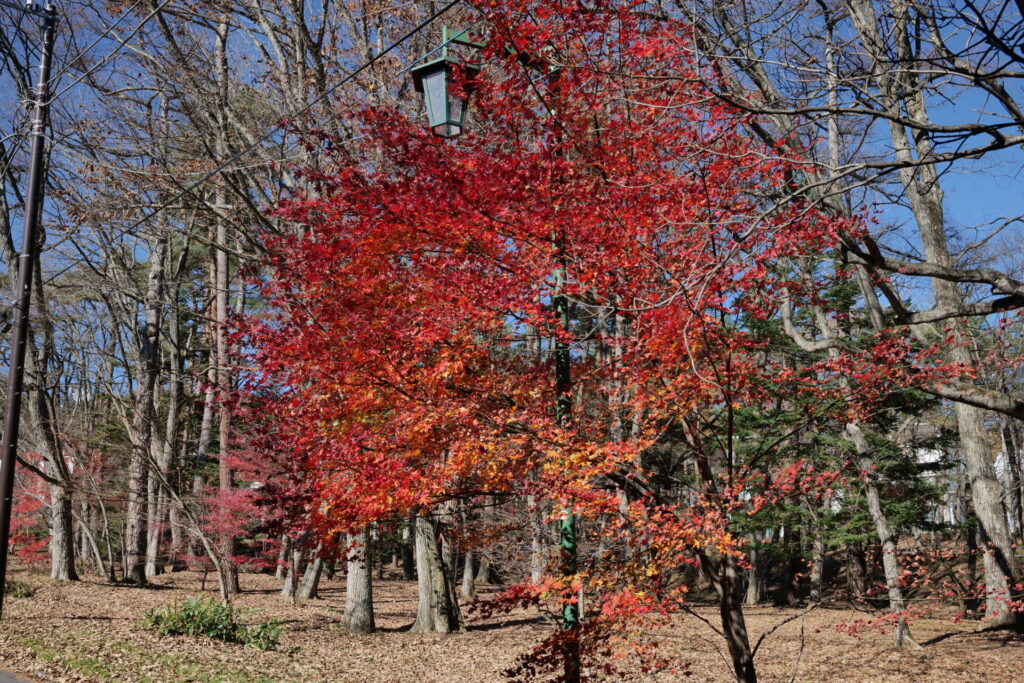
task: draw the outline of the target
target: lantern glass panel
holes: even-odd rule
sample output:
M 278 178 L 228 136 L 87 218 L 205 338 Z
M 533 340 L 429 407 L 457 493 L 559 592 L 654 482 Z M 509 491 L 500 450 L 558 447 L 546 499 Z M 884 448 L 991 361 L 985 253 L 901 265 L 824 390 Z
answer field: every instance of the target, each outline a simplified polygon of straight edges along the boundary
M 461 127 L 463 121 L 465 102 L 465 97 L 451 95 L 449 99 L 450 112 L 449 113 L 449 121 Z
M 447 89 L 448 83 L 447 70 L 442 64 L 437 69 L 423 75 L 422 82 L 427 107 L 428 121 L 432 128 L 445 122 L 447 118 L 447 102 L 448 96 Z

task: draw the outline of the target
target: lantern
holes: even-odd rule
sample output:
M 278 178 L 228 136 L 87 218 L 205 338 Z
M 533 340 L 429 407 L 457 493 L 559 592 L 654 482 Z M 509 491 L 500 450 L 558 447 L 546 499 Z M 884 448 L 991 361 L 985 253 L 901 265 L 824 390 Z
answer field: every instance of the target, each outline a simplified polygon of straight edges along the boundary
M 472 80 L 479 71 L 476 67 L 463 66 L 445 56 L 439 59 L 424 64 L 411 70 L 416 91 L 424 94 L 429 125 L 435 135 L 445 138 L 454 138 L 463 132 L 468 94 L 462 96 L 452 93 L 452 75 L 456 67 L 461 67 L 467 79 Z

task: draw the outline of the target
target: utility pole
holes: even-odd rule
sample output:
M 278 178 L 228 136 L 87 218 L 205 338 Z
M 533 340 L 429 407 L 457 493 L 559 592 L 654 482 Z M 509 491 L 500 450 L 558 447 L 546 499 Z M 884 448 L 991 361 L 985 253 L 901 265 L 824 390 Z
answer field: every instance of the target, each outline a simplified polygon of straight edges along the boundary
M 39 78 L 35 93 L 32 132 L 31 162 L 27 190 L 25 197 L 23 243 L 19 257 L 9 370 L 5 418 L 0 453 L 0 568 L 0 617 L 2 613 L 5 590 L 15 467 L 20 421 L 21 394 L 23 385 L 32 281 L 37 255 L 37 230 L 43 201 L 45 134 L 48 116 L 50 93 L 49 83 L 57 13 L 54 6 L 48 4 L 41 13 L 32 3 L 23 8 L 28 13 L 41 14 L 43 18 L 43 46 L 39 69 Z

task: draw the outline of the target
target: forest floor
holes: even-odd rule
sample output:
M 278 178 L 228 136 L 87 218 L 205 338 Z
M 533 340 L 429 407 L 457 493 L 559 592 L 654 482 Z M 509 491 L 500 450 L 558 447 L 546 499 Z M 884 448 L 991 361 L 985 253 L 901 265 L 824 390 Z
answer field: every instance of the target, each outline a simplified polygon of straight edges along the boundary
M 42 575 L 15 569 L 12 576 L 36 589 L 32 598 L 7 598 L 0 633 L 0 668 L 34 681 L 324 681 L 372 683 L 498 682 L 515 659 L 552 631 L 539 612 L 521 611 L 483 621 L 469 620 L 466 632 L 446 636 L 407 633 L 416 612 L 416 585 L 393 577 L 374 583 L 377 633 L 367 636 L 350 635 L 341 625 L 344 606 L 344 578 L 321 582 L 321 599 L 293 606 L 279 594 L 280 582 L 263 575 L 243 575 L 238 605 L 251 609 L 252 618 L 279 618 L 285 625 L 280 652 L 266 652 L 202 638 L 160 636 L 139 626 L 145 611 L 200 593 L 201 574 L 190 571 L 157 576 L 149 589 L 106 584 L 92 577 L 74 584 L 53 582 Z M 755 660 L 762 681 L 1024 681 L 1024 639 L 1004 633 L 975 633 L 976 623 L 953 624 L 947 619 L 922 619 L 913 624 L 914 637 L 924 646 L 916 650 L 897 650 L 888 634 L 870 630 L 853 638 L 835 627 L 870 615 L 850 610 L 818 608 L 787 623 L 766 638 Z M 660 636 L 662 653 L 680 665 L 689 663 L 692 681 L 731 681 L 721 639 L 697 619 L 687 615 Z M 802 611 L 764 606 L 748 607 L 748 627 L 755 642 L 763 631 Z M 656 675 L 631 675 L 626 681 L 684 681 L 681 673 L 662 672 Z M 709 605 L 695 610 L 715 623 L 716 609 Z M 206 582 L 206 594 L 216 597 L 213 575 Z

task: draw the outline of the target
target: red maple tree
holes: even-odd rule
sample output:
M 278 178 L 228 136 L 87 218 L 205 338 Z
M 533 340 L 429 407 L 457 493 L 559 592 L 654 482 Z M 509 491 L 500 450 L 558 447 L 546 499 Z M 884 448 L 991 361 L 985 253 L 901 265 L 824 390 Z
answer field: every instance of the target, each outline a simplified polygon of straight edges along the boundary
M 731 520 L 796 493 L 829 486 L 837 475 L 812 471 L 799 462 L 742 462 L 729 447 L 712 446 L 695 417 L 703 412 L 772 402 L 780 390 L 821 394 L 838 411 L 864 409 L 881 377 L 879 359 L 911 352 L 891 338 L 844 362 L 821 363 L 814 384 L 762 354 L 766 341 L 744 321 L 773 317 L 781 291 L 801 292 L 793 263 L 820 255 L 857 222 L 824 213 L 800 197 L 797 180 L 805 162 L 757 142 L 745 131 L 750 119 L 707 95 L 694 70 L 688 26 L 616 3 L 597 3 L 592 11 L 567 13 L 555 2 L 480 4 L 490 27 L 482 74 L 474 81 L 474 129 L 453 142 L 443 141 L 398 111 L 370 108 L 357 112 L 367 135 L 357 144 L 334 146 L 333 167 L 305 173 L 315 192 L 291 199 L 277 216 L 304 227 L 291 236 L 266 235 L 271 277 L 260 281 L 273 312 L 250 322 L 245 343 L 253 352 L 267 433 L 293 449 L 306 519 L 325 535 L 483 495 L 540 499 L 556 516 L 569 510 L 589 524 L 588 542 L 620 549 L 537 585 L 518 584 L 503 597 L 510 604 L 592 596 L 579 633 L 557 632 L 511 673 L 528 677 L 558 666 L 565 639 L 577 639 L 581 656 L 593 665 L 613 651 L 653 660 L 649 649 L 626 638 L 625 621 L 660 621 L 687 604 L 679 567 L 699 564 L 719 594 L 724 631 L 739 679 L 756 680 L 738 594 L 744 548 L 731 530 Z M 651 484 L 642 458 L 671 428 L 693 453 L 693 483 L 683 495 L 668 495 Z M 865 390 L 862 405 L 848 406 L 820 376 L 853 369 Z M 560 352 L 569 361 L 569 383 L 555 381 Z M 545 67 L 533 68 L 517 55 L 543 55 Z M 555 409 L 560 399 L 571 403 L 571 417 Z

